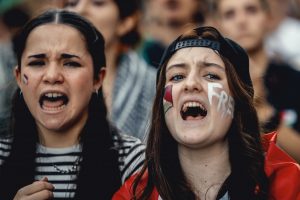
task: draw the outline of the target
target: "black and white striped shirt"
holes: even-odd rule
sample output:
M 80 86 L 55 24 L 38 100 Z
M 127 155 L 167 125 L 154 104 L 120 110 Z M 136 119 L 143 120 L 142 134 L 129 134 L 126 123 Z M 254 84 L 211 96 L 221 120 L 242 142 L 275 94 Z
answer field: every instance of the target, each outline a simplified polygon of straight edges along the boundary
M 55 186 L 54 193 L 54 199 L 71 199 L 75 196 L 76 186 L 75 180 L 77 179 L 77 174 L 79 167 L 78 163 L 81 163 L 81 145 L 79 144 L 71 147 L 63 148 L 49 148 L 37 143 L 37 152 L 36 163 L 37 165 L 35 179 L 39 180 L 45 177 Z M 119 168 L 121 173 L 122 183 L 142 166 L 144 159 L 144 152 L 145 146 L 140 141 L 140 140 L 130 136 L 124 135 L 113 135 L 113 141 L 118 151 L 118 156 Z M 4 139 L 0 137 L 0 164 L 1 166 L 8 156 L 11 148 L 12 139 Z M 120 147 L 119 144 L 123 144 Z

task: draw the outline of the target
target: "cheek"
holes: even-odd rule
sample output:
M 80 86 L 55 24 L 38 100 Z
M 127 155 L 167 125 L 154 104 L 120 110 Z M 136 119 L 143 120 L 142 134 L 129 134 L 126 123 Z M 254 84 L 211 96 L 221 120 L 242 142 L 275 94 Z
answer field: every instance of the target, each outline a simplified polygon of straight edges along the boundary
M 223 117 L 222 118 L 226 117 L 233 118 L 234 110 L 234 102 L 233 97 L 232 97 L 224 90 L 223 85 L 222 85 L 218 83 L 209 83 L 208 86 L 208 98 L 210 105 L 212 108 L 212 110 L 215 110 L 219 116 Z
M 29 81 L 29 80 L 28 76 L 24 73 L 22 76 L 22 82 L 24 85 L 28 85 Z
M 173 103 L 172 88 L 174 86 L 170 85 L 167 85 L 164 89 L 163 104 L 164 110 L 164 114 L 165 114 L 173 107 Z
M 91 71 L 86 71 L 84 72 L 78 73 L 75 77 L 74 75 L 76 74 L 71 75 L 68 80 L 70 81 L 70 85 L 72 86 L 75 91 L 76 89 L 76 94 L 80 95 L 82 93 L 89 93 L 93 91 L 94 89 L 94 84 L 93 86 L 94 81 L 93 72 Z

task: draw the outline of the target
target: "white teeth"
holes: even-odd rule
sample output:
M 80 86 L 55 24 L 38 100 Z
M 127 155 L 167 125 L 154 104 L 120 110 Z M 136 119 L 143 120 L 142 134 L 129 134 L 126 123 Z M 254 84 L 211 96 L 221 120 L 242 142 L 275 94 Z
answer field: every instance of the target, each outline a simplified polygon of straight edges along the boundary
M 61 93 L 46 93 L 45 96 L 50 98 L 54 98 L 63 96 L 63 94 Z
M 182 108 L 183 111 L 186 111 L 188 107 L 201 107 L 203 110 L 204 108 L 205 107 L 198 102 L 192 101 L 193 102 L 188 102 L 184 103 L 184 104 Z

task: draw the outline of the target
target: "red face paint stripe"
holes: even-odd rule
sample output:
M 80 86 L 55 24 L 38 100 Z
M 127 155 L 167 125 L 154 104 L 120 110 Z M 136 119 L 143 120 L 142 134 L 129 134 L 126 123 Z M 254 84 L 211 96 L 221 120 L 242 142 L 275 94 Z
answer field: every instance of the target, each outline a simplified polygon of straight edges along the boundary
M 171 103 L 173 106 L 172 91 L 172 85 L 169 85 L 165 87 L 164 94 L 164 100 L 166 100 L 166 101 Z

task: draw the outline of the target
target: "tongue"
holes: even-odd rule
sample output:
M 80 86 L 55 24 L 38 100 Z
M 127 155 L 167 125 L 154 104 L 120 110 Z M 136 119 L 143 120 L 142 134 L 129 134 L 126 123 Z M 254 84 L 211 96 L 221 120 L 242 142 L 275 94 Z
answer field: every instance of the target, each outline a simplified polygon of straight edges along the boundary
M 50 109 L 62 107 L 60 106 L 64 105 L 64 101 L 62 100 L 51 101 L 47 100 L 43 100 L 42 108 L 43 107 L 45 109 L 50 108 Z

